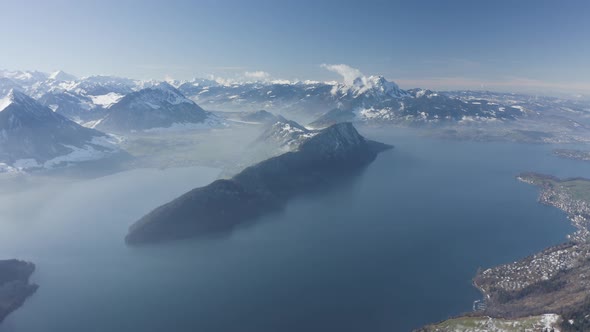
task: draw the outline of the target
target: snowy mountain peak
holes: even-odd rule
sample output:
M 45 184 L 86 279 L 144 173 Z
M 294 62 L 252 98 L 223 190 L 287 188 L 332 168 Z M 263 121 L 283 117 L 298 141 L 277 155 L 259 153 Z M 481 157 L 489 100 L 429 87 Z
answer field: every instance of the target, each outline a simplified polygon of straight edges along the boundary
M 25 94 L 17 90 L 13 89 L 11 89 L 5 98 L 1 99 L 0 100 L 0 111 L 6 110 L 5 109 L 9 106 L 13 104 L 22 105 L 37 103 L 34 100 Z
M 428 89 L 418 89 L 413 93 L 416 98 L 422 98 L 424 97 L 429 98 L 437 96 L 438 94 Z
M 27 84 L 32 84 L 47 79 L 47 74 L 37 71 L 16 71 L 0 70 L 0 77 L 9 78 L 17 82 Z
M 377 95 L 382 94 L 392 97 L 403 97 L 408 95 L 408 93 L 400 88 L 395 82 L 388 81 L 382 76 L 362 76 L 356 78 L 353 82 L 353 84 L 350 88 L 351 92 L 356 96 L 369 92 Z
M 2 112 L 10 109 L 11 112 L 22 113 L 35 114 L 39 115 L 44 114 L 53 113 L 50 109 L 42 105 L 32 98 L 24 93 L 18 90 L 12 89 L 5 98 L 0 100 L 0 112 Z
M 160 101 L 169 103 L 173 105 L 176 105 L 184 103 L 194 104 L 194 102 L 184 96 L 179 90 L 175 88 L 167 82 L 160 82 L 160 83 L 149 88 L 142 90 L 143 91 L 147 91 L 145 90 L 156 92 L 158 96 L 153 95 L 149 97 L 152 98 L 159 99 Z
M 153 86 L 154 89 L 158 89 L 166 91 L 169 91 L 180 94 L 180 92 L 168 82 L 163 81 L 158 83 Z
M 157 84 L 126 95 L 109 107 L 107 115 L 100 122 L 96 128 L 103 130 L 114 132 L 126 132 L 132 130 L 150 130 L 156 128 L 168 128 L 176 124 L 191 124 L 204 123 L 209 120 L 210 114 L 202 109 L 194 102 L 186 97 L 178 90 L 166 82 L 162 82 Z
M 1 99 L 0 100 L 0 112 L 1 112 L 5 109 L 12 104 L 12 98 L 9 96 L 7 96 Z M 11 92 L 9 93 L 12 93 L 12 89 Z
M 7 97 L 9 99 L 14 102 L 22 101 L 28 99 L 33 99 L 29 97 L 24 93 L 20 91 L 15 89 L 11 89 L 8 94 Z
M 78 79 L 73 75 L 67 73 L 61 70 L 59 70 L 49 75 L 48 79 L 60 82 L 69 81 L 74 81 Z

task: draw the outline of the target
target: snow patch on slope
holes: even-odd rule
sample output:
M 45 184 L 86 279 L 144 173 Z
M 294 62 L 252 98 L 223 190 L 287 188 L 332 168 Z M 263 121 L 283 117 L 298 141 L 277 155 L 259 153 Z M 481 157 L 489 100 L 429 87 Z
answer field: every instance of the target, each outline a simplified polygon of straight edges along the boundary
M 73 150 L 68 154 L 56 157 L 47 161 L 43 164 L 43 168 L 48 169 L 52 169 L 57 167 L 66 166 L 70 166 L 75 163 L 90 161 L 101 159 L 106 157 L 112 153 L 112 151 L 105 151 L 97 150 L 94 146 L 90 145 L 86 145 L 82 148 L 71 146 L 65 146 Z
M 63 145 L 71 150 L 68 154 L 61 155 L 41 163 L 32 158 L 22 159 L 17 160 L 10 165 L 5 163 L 0 163 L 0 174 L 5 173 L 24 173 L 37 170 L 49 170 L 61 167 L 69 167 L 81 162 L 93 161 L 109 157 L 121 151 L 118 146 L 123 140 L 122 136 L 110 135 L 108 136 L 97 136 L 82 147 L 78 147 L 70 145 Z
M 3 97 L 5 98 L 0 99 L 0 112 L 4 110 L 6 108 L 12 103 L 12 98 L 11 100 L 10 96 Z
M 108 108 L 119 101 L 124 95 L 113 92 L 102 95 L 94 96 L 90 95 L 87 97 L 90 97 L 94 105 L 98 105 L 103 107 L 104 108 Z

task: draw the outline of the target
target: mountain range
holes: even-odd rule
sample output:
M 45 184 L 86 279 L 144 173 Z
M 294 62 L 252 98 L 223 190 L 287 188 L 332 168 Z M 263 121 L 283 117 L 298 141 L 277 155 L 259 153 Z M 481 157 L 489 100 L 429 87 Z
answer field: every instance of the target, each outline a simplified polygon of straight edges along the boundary
M 300 81 L 228 82 L 203 79 L 165 83 L 150 80 L 144 81 L 108 76 L 94 76 L 78 78 L 60 71 L 53 73 L 0 71 L 0 96 L 11 90 L 22 91 L 56 112 L 84 126 L 123 133 L 196 124 L 195 128 L 208 128 L 222 121 L 212 116 L 208 111 L 224 117 L 244 122 L 253 122 L 234 114 L 251 115 L 255 112 L 266 110 L 314 128 L 323 128 L 335 123 L 348 122 L 376 125 L 443 126 L 454 126 L 451 137 L 485 139 L 479 132 L 463 133 L 464 128 L 491 128 L 502 131 L 513 125 L 512 133 L 501 132 L 495 137 L 524 137 L 525 141 L 575 142 L 588 140 L 590 128 L 590 105 L 589 101 L 481 91 L 456 91 L 440 92 L 423 89 L 404 89 L 381 76 L 359 76 L 349 84 L 334 82 Z M 172 103 L 166 98 L 176 96 Z
M 43 168 L 52 168 L 65 165 L 70 163 L 100 159 L 120 152 L 116 145 L 113 137 L 93 129 L 84 127 L 74 122 L 44 106 L 22 92 L 11 90 L 0 102 L 0 170 L 25 170 Z
M 465 100 L 456 96 L 418 89 L 404 90 L 382 76 L 362 76 L 356 78 L 350 85 L 333 82 L 300 81 L 252 82 L 223 84 L 212 80 L 200 79 L 173 83 L 180 93 L 208 110 L 229 111 L 256 111 L 263 109 L 284 115 L 299 122 L 327 125 L 336 121 L 429 122 L 485 121 L 490 119 L 507 120 L 525 116 L 528 110 L 497 102 L 491 103 Z M 98 120 L 105 115 L 104 111 L 123 101 L 123 96 L 163 84 L 155 81 L 142 81 L 106 76 L 95 76 L 67 81 L 74 76 L 61 72 L 43 75 L 38 72 L 12 72 L 8 75 L 0 75 L 6 82 L 0 83 L 0 91 L 15 87 L 33 96 L 46 106 L 75 120 Z

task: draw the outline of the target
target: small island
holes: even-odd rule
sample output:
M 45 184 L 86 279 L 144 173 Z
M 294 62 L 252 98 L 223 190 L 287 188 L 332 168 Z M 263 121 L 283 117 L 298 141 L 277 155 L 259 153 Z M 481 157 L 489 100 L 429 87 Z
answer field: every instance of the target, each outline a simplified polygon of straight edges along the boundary
M 568 236 L 568 242 L 548 248 L 538 253 L 515 262 L 479 271 L 473 281 L 475 287 L 479 289 L 483 296 L 483 300 L 479 302 L 474 311 L 466 316 L 448 320 L 437 324 L 427 326 L 418 331 L 463 331 L 469 327 L 469 331 L 521 331 L 526 328 L 542 331 L 586 331 L 590 329 L 590 179 L 580 178 L 561 179 L 547 175 L 535 173 L 523 173 L 516 178 L 520 181 L 540 187 L 539 203 L 556 207 L 566 212 L 576 231 Z
M 314 190 L 337 183 L 338 179 L 349 177 L 374 160 L 380 152 L 391 148 L 391 146 L 366 139 L 360 135 L 351 123 L 339 123 L 305 137 L 297 149 L 266 160 L 247 168 L 230 179 L 217 180 L 207 186 L 195 189 L 164 205 L 157 208 L 132 225 L 125 239 L 128 244 L 143 244 L 228 232 L 238 225 L 255 219 L 265 214 L 282 209 L 292 197 Z
M 557 150 L 553 150 L 553 152 L 556 156 L 567 159 L 586 161 L 590 161 L 590 151 L 586 151 L 571 149 L 555 149 Z
M 38 285 L 30 283 L 29 279 L 35 269 L 35 265 L 31 263 L 12 259 L 13 260 L 0 260 L 0 323 L 12 312 L 24 304 L 25 300 L 37 290 Z

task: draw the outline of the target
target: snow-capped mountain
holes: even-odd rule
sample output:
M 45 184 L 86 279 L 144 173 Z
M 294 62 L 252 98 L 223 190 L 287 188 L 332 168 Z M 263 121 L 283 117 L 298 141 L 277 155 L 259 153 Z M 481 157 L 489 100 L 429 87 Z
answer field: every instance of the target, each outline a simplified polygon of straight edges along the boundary
M 53 168 L 76 162 L 93 160 L 103 158 L 119 152 L 112 137 L 98 131 L 83 127 L 49 109 L 23 93 L 12 89 L 6 97 L 0 100 L 0 169 L 7 170 L 22 170 L 44 168 Z
M 345 121 L 364 122 L 375 124 L 475 124 L 508 122 L 513 123 L 531 120 L 549 123 L 559 132 L 559 127 L 575 131 L 577 136 L 584 134 L 579 132 L 590 128 L 588 101 L 471 91 L 439 92 L 420 89 L 404 90 L 394 83 L 381 76 L 361 76 L 347 83 L 306 81 L 229 82 L 224 80 L 194 79 L 190 81 L 172 81 L 164 84 L 182 95 L 185 102 L 190 100 L 212 111 L 235 112 L 227 118 L 234 121 L 253 122 L 245 118 L 262 109 L 318 128 Z M 207 126 L 219 121 L 211 116 L 202 123 L 202 108 L 185 103 L 180 106 L 167 102 L 161 105 L 153 101 L 141 102 L 147 97 L 149 89 L 156 90 L 162 83 L 154 80 L 144 81 L 108 76 L 93 76 L 77 79 L 60 71 L 50 74 L 33 71 L 0 71 L 0 98 L 11 90 L 23 91 L 54 111 L 90 128 L 96 125 L 106 130 L 106 124 L 118 131 L 141 130 L 197 123 Z M 143 113 L 145 109 L 145 119 L 122 116 L 127 113 Z M 177 110 L 185 107 L 198 108 L 199 112 L 184 112 Z M 172 116 L 163 110 L 175 108 L 179 113 Z M 121 128 L 116 128 L 115 121 L 122 121 Z M 121 113 L 114 116 L 113 107 Z M 134 121 L 139 121 L 135 127 L 130 124 Z M 161 100 L 167 98 L 163 96 L 154 99 Z M 103 119 L 108 122 L 101 125 Z
M 441 93 L 450 97 L 459 99 L 468 102 L 474 102 L 487 101 L 489 105 L 493 103 L 507 105 L 525 111 L 530 114 L 545 117 L 562 117 L 575 116 L 577 120 L 586 123 L 586 125 L 590 124 L 590 100 L 571 98 L 562 98 L 546 96 L 540 96 L 511 93 L 504 93 L 485 91 L 449 91 Z
M 205 111 L 194 102 L 186 97 L 176 89 L 167 83 L 163 82 L 160 84 L 131 93 L 125 96 L 109 108 L 106 116 L 97 122 L 96 128 L 107 131 L 118 132 L 140 131 L 158 128 L 165 128 L 170 127 L 176 124 L 200 124 L 209 125 L 214 118 L 210 113 Z
M 198 83 L 187 83 L 180 85 L 179 90 L 188 97 L 209 110 L 230 111 L 255 111 L 264 109 L 276 114 L 281 114 L 302 122 L 308 121 L 329 109 L 334 108 L 338 102 L 336 97 L 332 93 L 333 85 L 319 82 L 297 82 L 293 83 L 283 82 L 256 82 L 225 84 L 205 84 Z
M 0 77 L 8 78 L 20 85 L 24 87 L 27 87 L 39 82 L 47 80 L 49 76 L 49 74 L 37 71 L 18 71 L 0 70 Z
M 24 91 L 30 96 L 34 98 L 38 98 L 47 92 L 66 91 L 83 95 L 102 95 L 113 92 L 120 94 L 126 94 L 136 90 L 141 82 L 132 79 L 110 76 L 90 76 L 79 79 L 72 75 L 60 70 L 49 74 L 36 71 L 14 71 L 0 70 L 0 76 L 4 81 L 8 80 L 18 87 L 18 90 Z
M 82 123 L 99 119 L 105 116 L 105 106 L 109 106 L 113 103 L 97 103 L 96 100 L 102 101 L 101 98 L 113 96 L 114 93 L 108 94 L 104 96 L 93 96 L 81 94 L 70 91 L 53 91 L 43 94 L 40 98 L 36 99 L 43 105 L 48 107 L 54 111 L 78 123 Z M 115 94 L 113 99 L 121 98 L 120 95 Z
M 268 125 L 267 127 L 257 140 L 257 143 L 262 143 L 273 146 L 281 150 L 295 150 L 304 141 L 309 138 L 314 136 L 318 132 L 307 128 L 294 121 L 286 119 L 280 115 L 278 118 L 274 123 Z
M 78 79 L 74 76 L 60 70 L 50 74 L 37 72 L 9 71 L 0 71 L 0 97 L 4 96 L 11 90 L 16 90 L 24 92 L 52 110 L 71 119 L 78 123 L 90 122 L 105 117 L 105 110 L 125 95 L 138 89 L 139 82 L 130 79 L 108 76 L 94 76 Z
M 465 123 L 513 120 L 527 115 L 526 110 L 513 106 L 480 100 L 467 101 L 444 94 L 422 89 L 413 89 L 407 91 L 398 98 L 384 99 L 369 97 L 365 96 L 361 103 L 344 104 L 324 114 L 312 123 L 312 127 L 324 127 L 335 123 L 349 121 L 377 123 L 381 124 L 390 123 Z
M 396 83 L 388 81 L 382 76 L 372 76 L 366 77 L 362 76 L 355 79 L 352 85 L 348 86 L 344 84 L 337 84 L 332 92 L 337 95 L 346 96 L 350 95 L 353 98 L 376 98 L 380 99 L 389 97 L 392 98 L 400 98 L 409 96 L 408 92 L 401 89 L 399 87 Z
M 458 98 L 425 90 L 403 90 L 396 84 L 380 76 L 359 76 L 350 84 L 331 82 L 300 82 L 290 83 L 286 82 L 217 84 L 187 83 L 181 85 L 179 89 L 196 101 L 208 108 L 226 111 L 250 111 L 263 108 L 301 122 L 314 121 L 315 126 L 324 126 L 344 121 L 397 122 L 445 122 L 503 120 L 510 120 L 526 114 L 524 110 L 507 105 L 482 101 L 467 102 Z
M 17 83 L 11 79 L 6 77 L 0 77 L 0 98 L 5 96 L 12 90 L 17 90 L 22 91 L 22 87 Z
M 186 95 L 195 95 L 200 92 L 201 92 L 203 88 L 208 87 L 212 87 L 221 85 L 217 81 L 208 79 L 200 78 L 195 78 L 189 81 L 180 81 L 174 82 L 177 84 L 170 84 L 176 87 Z
M 80 94 L 98 96 L 110 93 L 115 93 L 124 95 L 132 92 L 136 90 L 136 88 L 140 82 L 132 79 L 110 76 L 90 76 L 74 82 L 71 86 L 67 87 L 67 90 L 76 92 Z
M 61 70 L 59 70 L 57 71 L 52 73 L 47 77 L 51 80 L 60 82 L 69 81 L 74 81 L 78 79 L 73 75 L 67 73 Z

